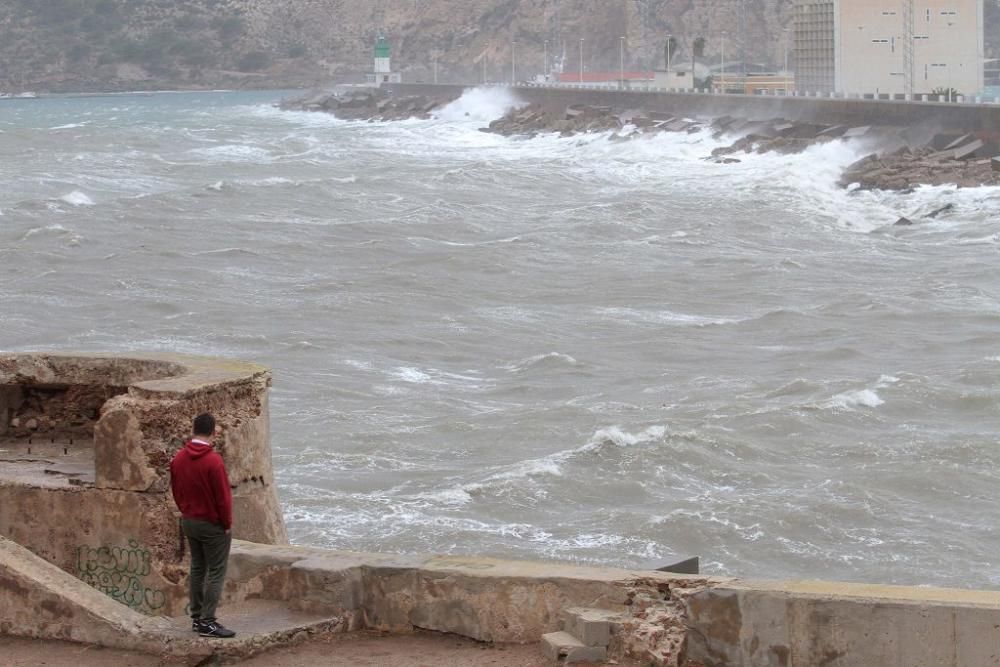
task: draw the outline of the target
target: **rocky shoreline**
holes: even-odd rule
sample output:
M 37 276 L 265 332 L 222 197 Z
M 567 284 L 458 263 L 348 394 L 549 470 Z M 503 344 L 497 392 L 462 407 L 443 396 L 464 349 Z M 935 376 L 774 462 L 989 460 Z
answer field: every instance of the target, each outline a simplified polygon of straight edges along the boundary
M 914 139 L 905 128 L 890 126 L 866 126 L 854 127 L 795 121 L 780 118 L 757 120 L 728 116 L 700 119 L 660 112 L 615 109 L 611 107 L 580 104 L 556 110 L 536 103 L 511 110 L 480 130 L 505 136 L 529 138 L 554 133 L 567 137 L 594 132 L 609 133 L 609 141 L 622 142 L 663 133 L 688 133 L 711 132 L 715 140 L 732 139 L 732 143 L 714 150 L 704 159 L 722 164 L 740 163 L 740 155 L 775 153 L 786 155 L 800 153 L 812 146 L 837 140 L 851 142 L 876 151 L 848 167 L 839 181 L 841 186 L 885 190 L 906 193 L 921 185 L 955 184 L 959 187 L 1000 186 L 1000 147 L 987 138 L 969 134 L 940 133 Z M 337 118 L 373 121 L 395 121 L 410 118 L 429 119 L 434 111 L 454 100 L 419 95 L 394 97 L 376 88 L 354 88 L 346 91 L 317 93 L 281 103 L 281 109 L 332 113 Z

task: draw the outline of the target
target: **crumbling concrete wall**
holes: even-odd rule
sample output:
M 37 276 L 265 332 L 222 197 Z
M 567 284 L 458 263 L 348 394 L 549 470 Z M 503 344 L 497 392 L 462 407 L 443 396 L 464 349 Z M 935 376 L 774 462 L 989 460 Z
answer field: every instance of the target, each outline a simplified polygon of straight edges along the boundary
M 1000 665 L 1000 592 L 799 581 L 732 581 L 726 584 L 701 590 L 686 599 L 688 623 L 688 656 L 709 667 L 736 667 L 746 665 L 785 667 L 821 665 L 832 667 L 963 667 Z
M 194 415 L 212 411 L 220 425 L 216 446 L 226 462 L 234 497 L 234 537 L 262 543 L 287 543 L 287 536 L 277 497 L 271 460 L 268 405 L 269 371 L 257 365 L 167 355 L 131 357 L 25 354 L 0 356 L 0 478 L 0 533 L 136 610 L 157 614 L 180 614 L 186 603 L 186 565 L 180 551 L 179 515 L 169 490 L 169 463 L 189 433 Z M 26 472 L 29 466 L 50 464 L 58 472 L 64 454 L 78 468 L 89 462 L 91 472 L 68 480 Z
M 710 577 L 577 566 L 561 563 L 505 560 L 471 556 L 403 555 L 360 553 L 301 547 L 255 545 L 241 542 L 234 544 L 223 604 L 259 597 L 283 600 L 293 608 L 338 615 L 344 619 L 343 629 L 369 628 L 403 633 L 418 628 L 455 634 L 483 641 L 524 643 L 540 641 L 542 635 L 559 629 L 564 609 L 591 606 L 621 614 L 622 619 L 610 648 L 612 657 L 628 655 L 662 667 L 684 666 L 685 621 L 682 594 L 729 581 Z

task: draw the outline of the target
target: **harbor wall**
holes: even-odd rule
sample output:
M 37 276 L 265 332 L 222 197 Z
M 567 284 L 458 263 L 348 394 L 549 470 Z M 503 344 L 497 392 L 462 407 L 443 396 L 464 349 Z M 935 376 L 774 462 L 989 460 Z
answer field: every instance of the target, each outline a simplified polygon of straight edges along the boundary
M 938 131 L 975 133 L 994 137 L 1000 135 L 1000 104 L 986 104 L 848 99 L 833 98 L 626 91 L 600 89 L 556 88 L 529 86 L 503 88 L 526 102 L 553 109 L 558 109 L 577 104 L 666 112 L 698 118 L 718 117 L 728 115 L 755 120 L 782 118 L 792 121 L 813 122 L 848 126 L 887 125 L 905 127 L 919 126 Z M 399 83 L 383 85 L 394 95 L 426 95 L 430 97 L 458 98 L 468 86 Z

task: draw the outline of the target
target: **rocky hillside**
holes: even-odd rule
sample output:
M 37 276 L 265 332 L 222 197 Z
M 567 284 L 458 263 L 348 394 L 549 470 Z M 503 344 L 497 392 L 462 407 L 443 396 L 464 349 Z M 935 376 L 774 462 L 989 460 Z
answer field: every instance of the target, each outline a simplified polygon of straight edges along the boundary
M 526 78 L 541 70 L 546 40 L 551 56 L 565 56 L 569 70 L 577 67 L 581 36 L 588 69 L 618 68 L 620 36 L 626 36 L 626 66 L 648 67 L 661 59 L 666 34 L 674 34 L 684 58 L 695 36 L 704 36 L 709 57 L 720 49 L 722 31 L 728 31 L 727 53 L 766 63 L 780 63 L 784 47 L 782 30 L 790 21 L 792 0 L 43 0 L 4 0 L 0 5 L 0 90 L 106 90 L 189 87 L 291 87 L 360 77 L 370 67 L 372 42 L 380 29 L 392 40 L 394 61 L 410 80 L 432 80 L 435 61 L 441 81 L 479 80 L 485 67 L 488 80 L 510 78 L 511 42 L 517 40 L 518 78 Z M 1000 5 L 988 0 L 987 36 L 1000 36 Z M 995 54 L 1000 44 L 989 45 Z

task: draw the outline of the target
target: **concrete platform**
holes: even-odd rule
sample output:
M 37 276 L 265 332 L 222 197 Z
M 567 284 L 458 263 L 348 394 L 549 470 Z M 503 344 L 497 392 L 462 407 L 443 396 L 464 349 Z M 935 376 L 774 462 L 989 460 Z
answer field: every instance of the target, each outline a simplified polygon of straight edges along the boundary
M 40 436 L 31 438 L 0 439 L 0 483 L 55 489 L 71 486 L 93 486 L 95 482 L 95 462 L 92 442 Z
M 170 619 L 171 628 L 163 634 L 175 640 L 192 641 L 202 645 L 214 647 L 226 654 L 246 656 L 276 645 L 285 645 L 304 640 L 319 634 L 334 632 L 342 625 L 342 617 L 325 614 L 311 613 L 290 609 L 286 602 L 261 599 L 250 599 L 239 603 L 220 607 L 217 612 L 219 622 L 238 634 L 231 639 L 203 638 L 191 630 L 191 619 L 187 615 Z

